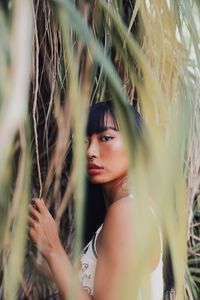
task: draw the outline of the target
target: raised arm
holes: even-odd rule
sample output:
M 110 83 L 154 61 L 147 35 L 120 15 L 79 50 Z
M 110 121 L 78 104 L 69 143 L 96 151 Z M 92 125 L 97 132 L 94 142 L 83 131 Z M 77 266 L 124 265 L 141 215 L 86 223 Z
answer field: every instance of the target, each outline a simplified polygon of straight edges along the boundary
M 135 243 L 131 204 L 130 199 L 122 199 L 111 205 L 108 210 L 102 230 L 97 240 L 97 246 L 98 256 L 94 281 L 94 292 L 93 299 L 79 284 L 78 291 L 77 300 L 107 300 L 130 299 L 137 299 L 137 295 L 134 295 L 134 291 L 130 290 L 133 281 L 137 279 L 137 274 L 134 274 L 134 270 L 137 247 Z M 35 199 L 35 208 L 31 206 L 30 211 L 29 223 L 30 225 L 29 234 L 32 239 L 45 258 L 52 272 L 53 278 L 63 299 L 67 298 L 72 287 L 72 266 L 69 259 L 62 246 L 59 237 L 56 225 L 52 217 L 45 206 L 43 201 L 39 199 Z M 152 264 L 152 271 L 158 262 L 160 253 L 159 244 L 159 234 L 158 236 L 158 245 L 154 248 L 156 249 Z M 128 286 L 128 293 L 127 298 L 121 294 Z
M 34 206 L 30 205 L 29 224 L 29 235 L 46 260 L 51 270 L 53 279 L 55 282 L 62 298 L 66 300 L 69 294 L 72 285 L 72 271 L 73 271 L 71 263 L 63 247 L 59 238 L 58 231 L 54 220 L 45 205 L 42 199 L 33 199 Z M 78 291 L 77 300 L 90 300 L 92 299 L 79 284 Z

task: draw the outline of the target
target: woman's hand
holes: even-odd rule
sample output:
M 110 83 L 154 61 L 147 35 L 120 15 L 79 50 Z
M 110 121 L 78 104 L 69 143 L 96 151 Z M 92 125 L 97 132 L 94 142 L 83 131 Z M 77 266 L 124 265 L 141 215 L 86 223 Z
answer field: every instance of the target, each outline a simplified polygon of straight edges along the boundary
M 43 255 L 47 261 L 48 261 L 51 256 L 54 255 L 59 252 L 62 248 L 61 242 L 60 241 L 56 224 L 53 218 L 46 207 L 44 203 L 43 199 L 35 198 L 32 201 L 32 205 L 29 206 L 29 220 L 28 218 L 29 226 L 29 235 L 30 237 L 33 241 L 38 249 Z
M 60 241 L 56 224 L 54 220 L 45 205 L 42 199 L 36 198 L 32 200 L 33 205 L 30 205 L 29 212 L 29 235 L 37 247 L 45 258 L 47 262 L 51 272 L 52 278 L 55 282 L 62 298 L 65 299 L 69 296 L 71 290 L 74 284 L 72 280 L 73 278 L 73 269 L 70 261 L 62 246 Z M 91 300 L 91 298 L 79 284 L 78 289 L 77 299 L 84 300 Z

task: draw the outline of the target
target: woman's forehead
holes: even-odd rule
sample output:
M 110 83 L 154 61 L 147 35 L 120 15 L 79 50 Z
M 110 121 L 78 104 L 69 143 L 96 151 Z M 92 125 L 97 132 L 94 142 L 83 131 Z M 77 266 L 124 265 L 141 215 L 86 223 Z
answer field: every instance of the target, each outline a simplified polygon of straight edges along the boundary
M 110 113 L 109 111 L 106 115 L 105 113 L 104 120 L 104 125 L 106 128 L 111 127 L 115 128 L 116 130 L 116 126 L 113 118 L 111 114 Z
M 116 130 L 118 131 L 119 130 L 118 125 L 113 114 L 112 113 L 108 111 L 106 112 L 100 110 L 95 112 L 95 111 L 90 114 L 87 127 L 87 136 L 91 136 L 93 134 L 97 134 L 106 130 L 110 127 L 111 130 L 111 128 L 116 131 Z

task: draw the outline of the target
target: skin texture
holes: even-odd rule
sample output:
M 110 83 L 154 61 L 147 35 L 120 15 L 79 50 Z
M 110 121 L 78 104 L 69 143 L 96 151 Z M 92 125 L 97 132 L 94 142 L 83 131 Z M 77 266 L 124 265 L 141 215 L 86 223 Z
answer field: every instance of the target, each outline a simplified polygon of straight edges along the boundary
M 113 120 L 110 114 L 107 115 L 106 118 L 107 129 L 98 134 L 94 134 L 87 139 L 87 155 L 88 161 L 98 165 L 102 168 L 98 174 L 88 175 L 91 182 L 95 184 L 101 184 L 108 204 L 110 204 L 119 199 L 130 194 L 129 192 L 127 176 L 128 176 L 128 162 L 127 157 L 122 138 L 120 132 L 114 129 L 114 125 Z
M 108 114 L 107 121 L 107 130 L 97 134 L 93 134 L 92 136 L 88 137 L 87 142 L 88 145 L 87 150 L 87 154 L 89 161 L 91 161 L 103 168 L 99 174 L 95 175 L 90 175 L 89 177 L 91 182 L 94 183 L 103 184 L 104 190 L 108 186 L 114 185 L 121 179 L 127 176 L 128 170 L 128 164 L 127 157 L 120 132 L 111 128 L 114 128 L 112 117 Z
M 78 289 L 77 300 L 87 300 L 91 299 L 98 300 L 114 300 L 121 299 L 118 288 L 126 285 L 125 279 L 128 270 L 127 267 L 130 266 L 130 255 L 132 263 L 132 270 L 134 270 L 134 254 L 137 250 L 133 234 L 134 228 L 132 210 L 132 205 L 128 183 L 128 163 L 126 153 L 120 132 L 112 129 L 113 125 L 112 117 L 108 114 L 107 123 L 107 130 L 97 134 L 94 134 L 87 139 L 87 154 L 88 162 L 96 164 L 103 169 L 94 174 L 88 174 L 89 178 L 92 183 L 101 184 L 107 200 L 108 208 L 103 226 L 97 240 L 97 247 L 98 257 L 95 276 L 94 287 L 94 294 L 93 298 L 87 294 L 80 285 Z M 29 224 L 29 235 L 46 260 L 51 271 L 53 279 L 56 283 L 61 295 L 63 299 L 67 297 L 71 288 L 72 268 L 70 261 L 61 244 L 55 222 L 41 199 L 33 199 L 34 206 L 30 205 Z M 157 266 L 160 251 L 158 238 L 158 242 L 153 256 L 152 271 Z M 131 274 L 131 278 L 134 278 L 134 274 Z M 132 299 L 136 299 L 133 295 Z

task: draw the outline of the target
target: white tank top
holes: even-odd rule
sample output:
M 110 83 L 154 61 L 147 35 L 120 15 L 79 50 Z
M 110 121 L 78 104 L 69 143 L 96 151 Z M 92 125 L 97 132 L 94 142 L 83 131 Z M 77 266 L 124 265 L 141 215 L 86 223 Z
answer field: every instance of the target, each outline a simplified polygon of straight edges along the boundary
M 98 258 L 96 246 L 96 241 L 99 233 L 103 225 L 103 223 L 100 227 L 93 236 L 93 237 L 90 242 L 86 245 L 81 254 L 80 260 L 81 262 L 81 268 L 79 272 L 79 278 L 80 282 L 83 287 L 88 293 L 88 294 L 93 295 L 95 273 L 97 260 Z M 162 300 L 163 298 L 163 267 L 162 254 L 163 256 L 162 238 L 161 240 L 161 253 L 159 262 L 155 270 L 151 273 L 150 277 L 151 291 L 151 300 Z M 137 300 L 141 300 L 143 299 L 140 293 L 139 292 L 137 299 Z M 161 237 L 161 233 L 160 236 Z

